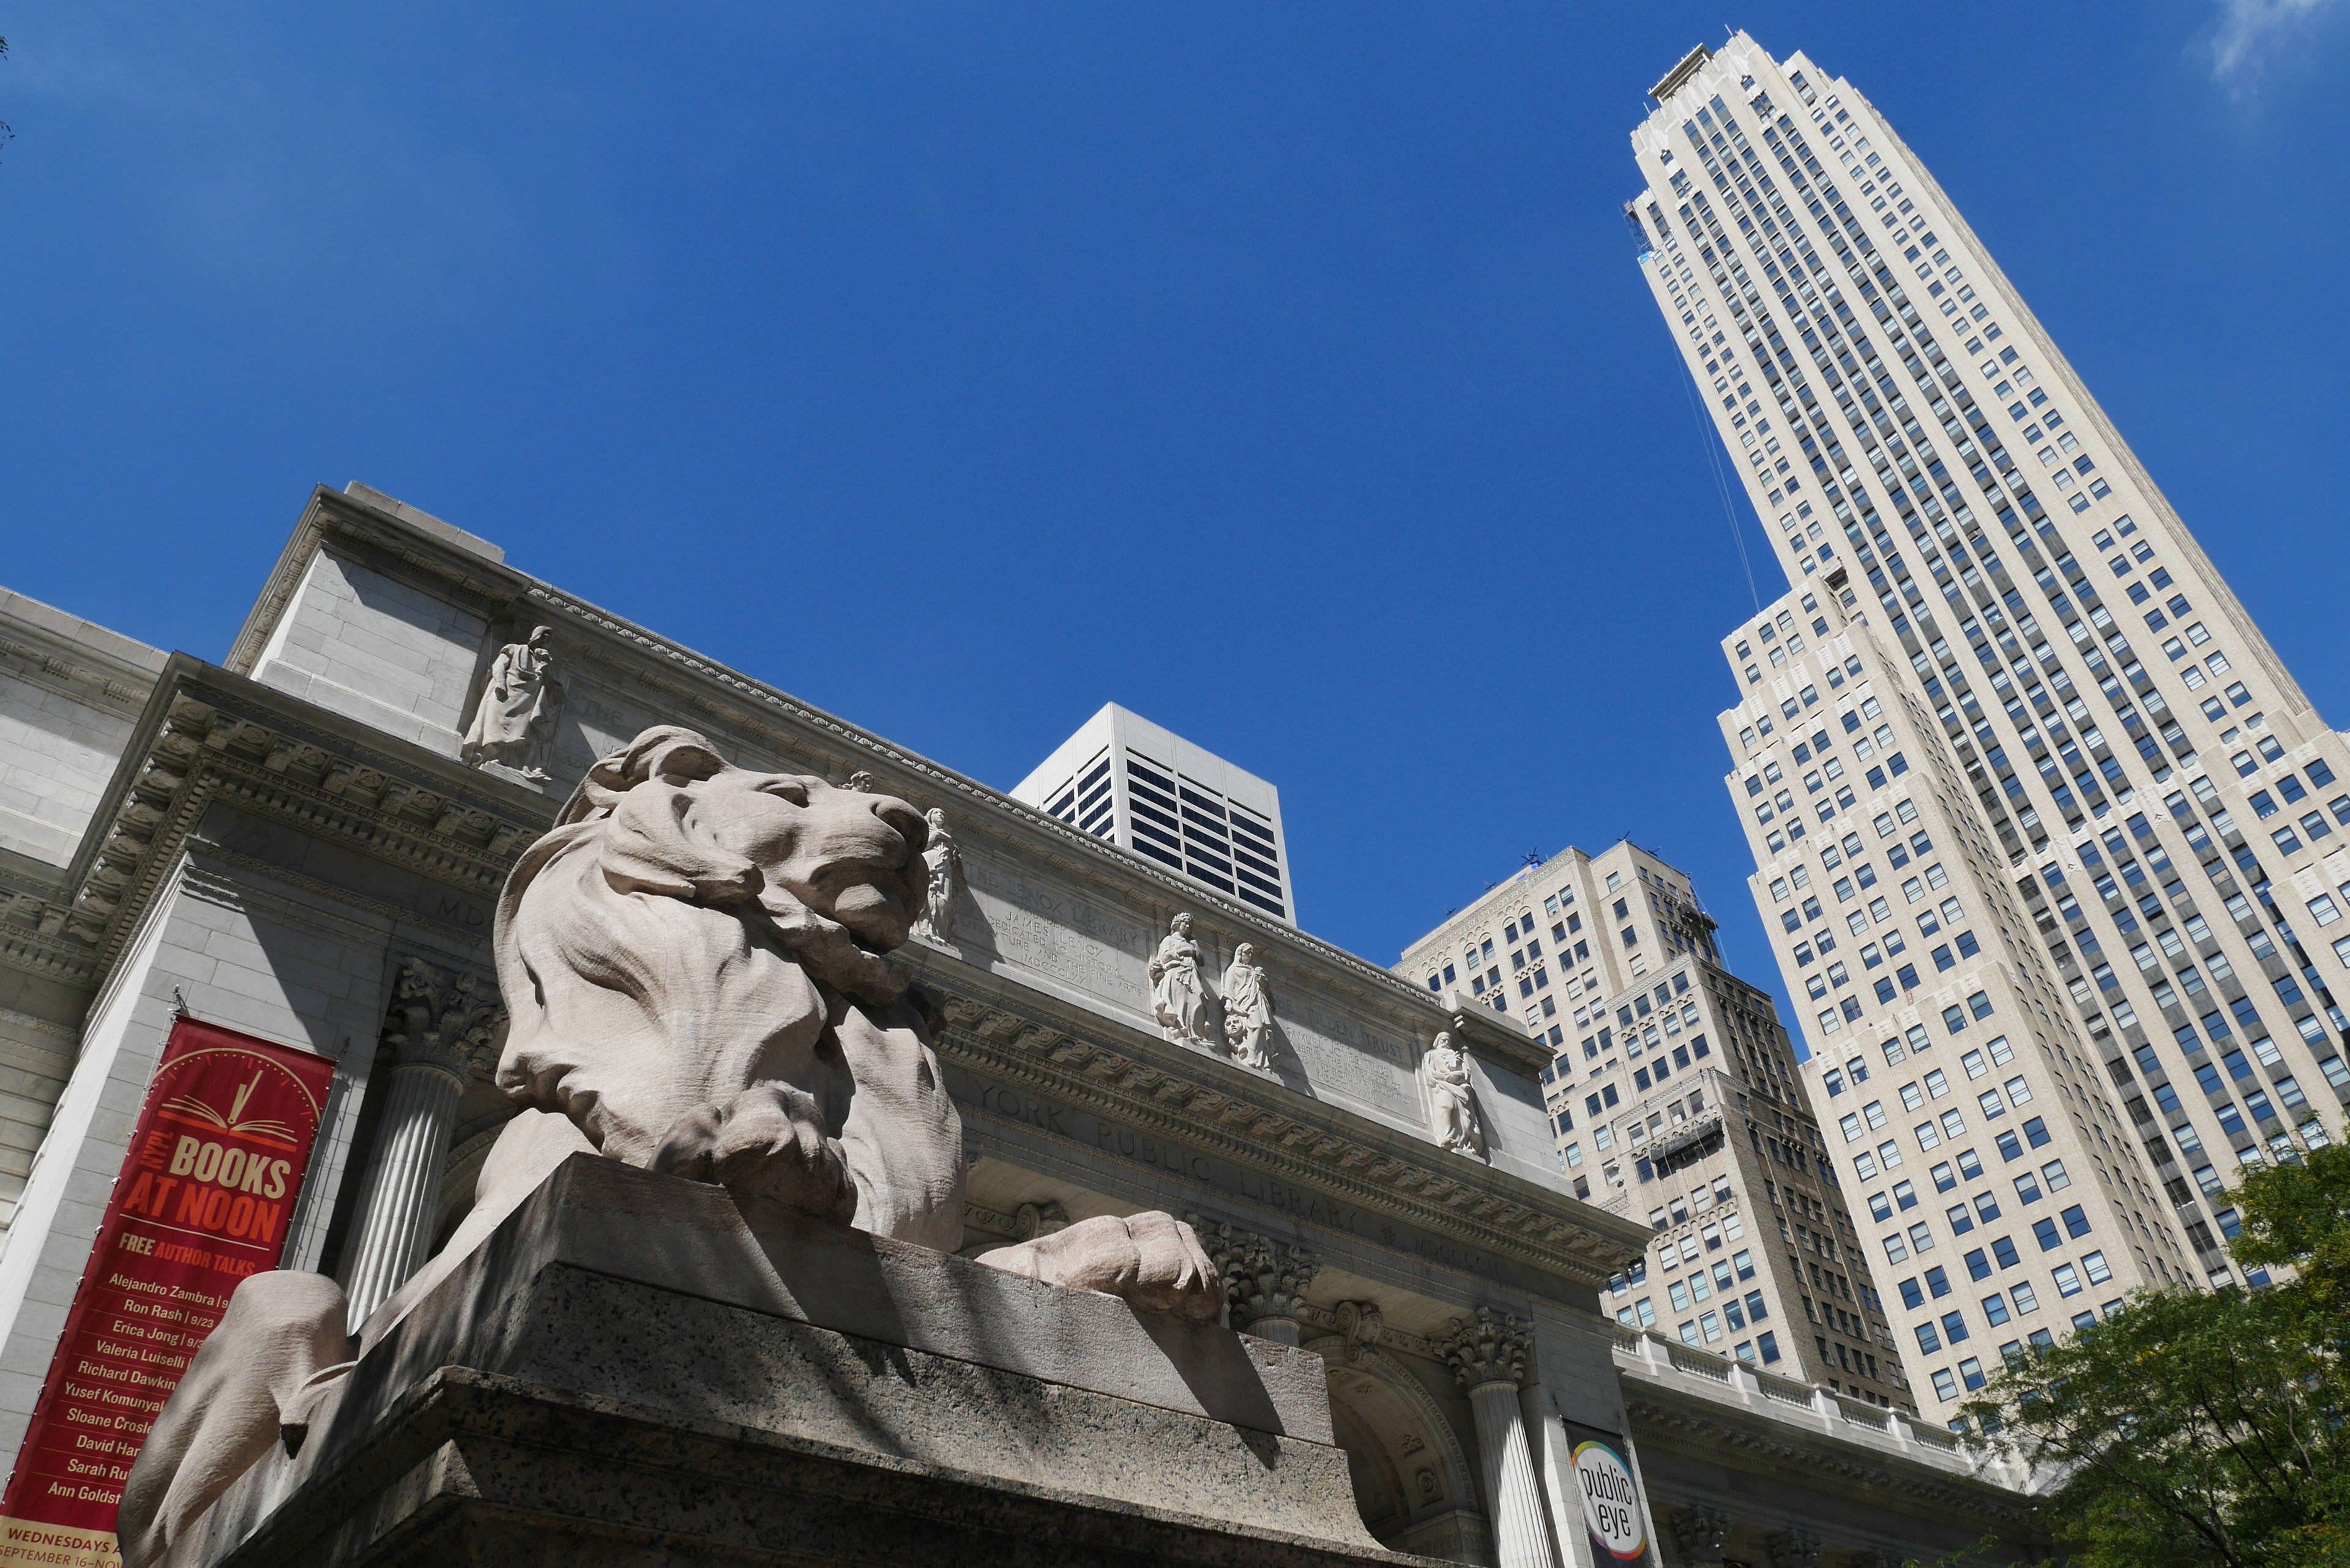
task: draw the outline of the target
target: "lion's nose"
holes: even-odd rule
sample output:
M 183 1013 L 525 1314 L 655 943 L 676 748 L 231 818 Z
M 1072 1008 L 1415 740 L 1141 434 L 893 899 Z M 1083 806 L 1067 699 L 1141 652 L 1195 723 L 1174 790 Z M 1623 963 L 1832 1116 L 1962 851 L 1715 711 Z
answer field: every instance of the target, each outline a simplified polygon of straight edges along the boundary
M 927 845 L 927 824 L 921 814 L 909 803 L 896 797 L 876 796 L 871 804 L 874 813 L 906 840 L 910 855 L 919 855 Z

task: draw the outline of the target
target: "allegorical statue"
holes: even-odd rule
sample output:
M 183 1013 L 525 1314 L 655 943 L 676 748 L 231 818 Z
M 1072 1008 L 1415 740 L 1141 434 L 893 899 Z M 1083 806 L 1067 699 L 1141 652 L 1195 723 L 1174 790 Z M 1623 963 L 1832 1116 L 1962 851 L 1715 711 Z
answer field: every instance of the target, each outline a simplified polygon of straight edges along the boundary
M 923 910 L 914 926 L 914 933 L 943 944 L 952 943 L 956 902 L 962 878 L 960 852 L 947 826 L 944 810 L 934 806 L 924 813 L 929 836 L 922 856 L 927 876 Z
M 1467 1054 L 1449 1032 L 1440 1032 L 1423 1057 L 1419 1073 L 1426 1096 L 1430 1134 L 1440 1146 L 1454 1151 L 1483 1158 L 1484 1152 L 1482 1131 Z
M 494 659 L 462 747 L 462 760 L 473 766 L 493 763 L 513 770 L 533 783 L 545 783 L 549 776 L 541 765 L 553 733 L 555 716 L 562 698 L 561 689 L 553 680 L 554 659 L 546 627 L 534 628 L 525 641 L 505 645 Z
M 1223 1032 L 1236 1063 L 1263 1070 L 1271 1064 L 1265 1044 L 1273 1021 L 1272 1004 L 1263 969 L 1256 962 L 1253 944 L 1241 941 L 1222 981 L 1221 995 L 1224 1016 Z
M 547 832 L 515 863 L 496 906 L 493 950 L 511 1020 L 495 1081 L 521 1106 L 486 1158 L 472 1210 L 445 1247 L 345 1341 L 343 1293 L 325 1277 L 276 1270 L 244 1281 L 150 1434 L 124 1489 L 119 1534 L 127 1568 L 149 1565 L 348 1370 L 345 1358 L 380 1342 L 566 1159 L 586 1152 L 732 1189 L 740 1202 L 766 1202 L 899 1241 L 951 1251 L 962 1242 L 965 1166 L 962 1127 L 906 974 L 883 955 L 903 943 L 925 890 L 928 824 L 902 799 L 837 787 L 818 777 L 734 768 L 698 733 L 660 726 L 595 763 Z M 1094 1217 L 984 1255 L 983 1264 L 1053 1284 L 1100 1291 L 1198 1323 L 1215 1319 L 1224 1288 L 1191 1230 L 1167 1213 Z
M 1211 1002 L 1201 971 L 1201 950 L 1191 938 L 1192 919 L 1187 912 L 1174 916 L 1170 933 L 1159 945 L 1149 965 L 1153 1012 L 1169 1041 L 1209 1047 Z

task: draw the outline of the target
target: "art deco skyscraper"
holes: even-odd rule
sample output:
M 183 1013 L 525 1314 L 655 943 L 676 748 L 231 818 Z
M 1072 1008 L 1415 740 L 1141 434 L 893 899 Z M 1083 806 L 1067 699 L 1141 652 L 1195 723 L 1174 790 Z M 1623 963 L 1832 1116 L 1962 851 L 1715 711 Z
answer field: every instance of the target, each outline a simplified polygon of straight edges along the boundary
M 1794 587 L 1722 642 L 1742 697 L 1721 720 L 1733 762 L 1728 783 L 1757 857 L 1752 886 L 1809 1043 L 1812 1096 L 1898 1334 L 1921 1412 L 1950 1417 L 2000 1359 L 2095 1321 L 2137 1286 L 2232 1279 L 2224 1251 L 2241 1168 L 2338 1138 L 2350 1083 L 2336 993 L 2349 954 L 2350 747 L 2325 725 L 2156 484 L 1927 170 L 1856 88 L 1798 54 L 1778 62 L 1744 34 L 1686 57 L 1651 92 L 1659 109 L 1631 139 L 1647 189 L 1629 205 L 1644 273 Z

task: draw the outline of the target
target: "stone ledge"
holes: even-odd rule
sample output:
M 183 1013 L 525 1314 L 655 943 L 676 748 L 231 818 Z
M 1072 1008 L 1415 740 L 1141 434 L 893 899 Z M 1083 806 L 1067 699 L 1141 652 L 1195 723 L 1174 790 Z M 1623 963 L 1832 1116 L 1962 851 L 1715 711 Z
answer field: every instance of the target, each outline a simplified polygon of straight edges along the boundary
M 971 1564 L 980 1568 L 1128 1568 L 1138 1561 L 1226 1568 L 1432 1568 L 1436 1560 L 1151 1505 L 1112 1501 L 1069 1488 L 1014 1480 L 773 1431 L 685 1418 L 463 1368 L 448 1368 L 407 1393 L 361 1451 L 277 1504 L 292 1467 L 276 1455 L 239 1487 L 275 1510 L 246 1535 L 226 1500 L 167 1560 L 168 1568 L 218 1563 L 257 1568 L 582 1563 L 664 1568 L 684 1562 L 894 1568 L 908 1562 Z
M 727 1191 L 582 1154 L 570 1158 L 484 1241 L 376 1337 L 291 1459 L 276 1450 L 225 1495 L 170 1560 L 177 1563 L 414 1561 L 409 1538 L 497 1529 L 502 1509 L 533 1511 L 529 1532 L 580 1549 L 614 1530 L 643 1539 L 614 1562 L 748 1550 L 733 1534 L 743 1520 L 790 1536 L 812 1495 L 845 1522 L 861 1507 L 972 1529 L 982 1516 L 1018 1521 L 979 1555 L 1010 1559 L 1072 1510 L 1150 1523 L 1201 1544 L 1168 1547 L 1169 1560 L 1241 1561 L 1234 1543 L 1287 1543 L 1269 1562 L 1382 1561 L 1356 1512 L 1347 1459 L 1333 1438 L 1322 1360 L 1310 1353 L 1144 1312 L 1111 1296 L 1042 1284 L 946 1254 L 780 1213 L 748 1220 Z M 1120 1537 L 1110 1524 L 1080 1528 L 1064 1562 L 1089 1561 Z M 951 1482 L 966 1500 L 941 1513 L 927 1490 Z M 866 1562 L 848 1547 L 793 1561 Z M 865 1535 L 886 1542 L 900 1525 L 874 1520 Z M 691 1463 L 675 1456 L 696 1442 L 710 1451 Z

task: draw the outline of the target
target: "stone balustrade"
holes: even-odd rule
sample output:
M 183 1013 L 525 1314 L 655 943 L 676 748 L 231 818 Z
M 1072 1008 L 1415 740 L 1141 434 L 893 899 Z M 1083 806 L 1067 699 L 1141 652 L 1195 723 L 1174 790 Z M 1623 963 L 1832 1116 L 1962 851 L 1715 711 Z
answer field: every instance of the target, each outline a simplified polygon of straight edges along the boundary
M 2033 1491 L 2033 1484 L 2019 1467 L 1946 1430 L 1900 1412 L 1842 1396 L 1828 1389 L 1752 1367 L 1736 1359 L 1686 1346 L 1661 1334 L 1613 1324 L 1615 1362 L 1629 1393 L 1634 1386 L 1645 1385 L 1729 1407 L 1783 1424 L 1793 1433 L 1810 1432 L 2019 1494 Z

